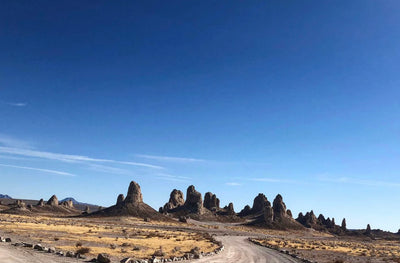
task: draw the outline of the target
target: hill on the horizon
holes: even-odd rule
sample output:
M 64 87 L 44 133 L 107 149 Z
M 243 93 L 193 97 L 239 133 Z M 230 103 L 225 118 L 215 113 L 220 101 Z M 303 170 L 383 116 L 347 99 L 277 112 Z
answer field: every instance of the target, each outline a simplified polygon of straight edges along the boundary
M 73 201 L 71 202 L 75 205 L 85 205 L 94 206 L 93 204 L 83 203 L 85 202 L 80 202 L 75 199 L 72 197 L 67 197 L 59 201 L 61 202 L 68 201 Z
M 6 194 L 0 194 L 0 198 L 7 199 L 12 199 L 12 197 Z

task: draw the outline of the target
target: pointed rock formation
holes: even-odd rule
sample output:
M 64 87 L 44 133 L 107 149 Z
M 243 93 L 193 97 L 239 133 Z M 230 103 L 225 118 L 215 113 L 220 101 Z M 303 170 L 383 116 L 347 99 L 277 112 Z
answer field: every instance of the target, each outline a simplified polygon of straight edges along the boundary
M 150 219 L 155 220 L 171 220 L 159 213 L 147 204 L 143 202 L 143 198 L 140 187 L 136 182 L 132 181 L 129 186 L 127 194 L 124 200 L 122 195 L 119 196 L 117 200 L 117 204 L 107 208 L 103 209 L 99 206 L 99 211 L 97 211 L 85 216 L 130 216 L 137 217 L 148 220 Z
M 208 209 L 208 210 L 215 211 L 219 209 L 220 208 L 219 205 L 220 201 L 219 200 L 216 196 L 217 195 L 210 193 L 212 192 L 208 192 L 205 194 L 204 201 L 204 207 Z
M 68 208 L 73 208 L 74 206 L 73 205 L 73 201 L 72 200 L 68 200 L 63 202 L 62 201 L 61 205 Z
M 279 193 L 274 200 L 273 203 L 273 215 L 274 221 L 280 220 L 286 217 L 287 217 L 286 210 L 286 206 L 281 195 Z
M 229 203 L 229 204 L 226 209 L 228 215 L 235 215 L 234 206 L 233 208 L 233 203 Z
M 371 235 L 371 229 L 370 224 L 367 224 L 367 227 L 365 233 L 367 235 Z
M 37 206 L 42 207 L 45 205 L 44 202 L 44 200 L 42 199 L 40 199 L 37 205 Z
M 251 210 L 251 213 L 254 214 L 263 213 L 265 208 L 269 206 L 271 206 L 270 202 L 269 202 L 264 194 L 260 193 L 256 196 L 253 202 L 253 206 Z
M 347 230 L 346 224 L 346 220 L 347 219 L 343 218 L 341 226 L 341 229 L 345 231 Z
M 54 206 L 58 206 L 59 204 L 58 197 L 57 199 L 56 195 L 54 195 L 47 201 L 47 205 Z
M 193 213 L 201 214 L 203 211 L 202 212 L 203 205 L 201 193 L 195 190 L 195 187 L 192 185 L 188 187 L 187 192 L 187 197 L 186 201 L 184 205 L 186 209 Z
M 125 204 L 133 204 L 142 203 L 143 201 L 143 199 L 140 187 L 136 182 L 132 181 L 131 180 L 130 186 L 129 186 L 127 195 L 124 201 Z
M 293 218 L 293 217 L 292 213 L 290 209 L 289 208 L 286 212 L 287 216 L 291 218 Z
M 170 196 L 169 200 L 160 210 L 161 213 L 167 213 L 176 208 L 183 206 L 185 203 L 183 192 L 179 190 L 175 189 L 172 189 L 174 190 L 170 193 Z
M 246 205 L 239 213 L 238 215 L 243 217 L 244 216 L 248 216 L 251 212 L 251 207 L 248 205 Z
M 123 194 L 119 194 L 117 198 L 116 206 L 117 205 L 122 205 L 125 199 L 125 198 Z

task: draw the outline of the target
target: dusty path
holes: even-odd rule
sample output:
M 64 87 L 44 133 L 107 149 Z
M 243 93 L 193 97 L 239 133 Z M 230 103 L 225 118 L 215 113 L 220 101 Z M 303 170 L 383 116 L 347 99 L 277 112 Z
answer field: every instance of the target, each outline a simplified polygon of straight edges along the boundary
M 33 249 L 19 248 L 15 247 L 9 244 L 4 244 L 4 243 L 0 245 L 0 262 L 3 263 L 45 263 L 43 262 L 50 263 L 72 263 L 83 262 L 76 259 L 67 258 L 65 257 L 61 257 L 51 254 L 42 253 L 32 250 Z
M 274 250 L 255 245 L 248 241 L 246 236 L 219 236 L 215 239 L 222 241 L 225 247 L 224 251 L 219 254 L 215 256 L 202 258 L 202 259 L 190 261 L 196 263 L 224 263 L 228 262 L 247 263 L 297 263 L 300 262 L 291 257 L 280 253 Z

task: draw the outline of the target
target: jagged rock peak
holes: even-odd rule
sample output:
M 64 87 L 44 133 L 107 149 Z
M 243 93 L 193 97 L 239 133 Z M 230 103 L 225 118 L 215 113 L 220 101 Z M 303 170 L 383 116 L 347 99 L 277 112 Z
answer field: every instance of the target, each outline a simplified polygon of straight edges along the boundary
M 270 203 L 265 195 L 261 193 L 259 193 L 258 196 L 256 196 L 253 202 L 252 213 L 254 213 L 263 212 L 267 207 L 271 207 L 271 203 Z
M 235 215 L 234 207 L 232 201 L 231 204 L 230 202 L 226 208 L 227 214 L 230 215 Z
M 341 226 L 342 230 L 347 230 L 346 221 L 346 220 L 347 219 L 343 218 Z
M 179 190 L 175 189 L 172 189 L 174 190 L 170 193 L 170 197 L 168 202 L 162 207 L 160 207 L 159 212 L 164 213 L 166 213 L 170 211 L 171 210 L 184 205 L 185 203 L 183 192 Z
M 131 182 L 128 189 L 127 195 L 124 201 L 125 204 L 134 204 L 141 203 L 143 202 L 143 198 L 139 184 L 133 181 L 131 181 Z
M 61 204 L 61 205 L 66 207 L 69 208 L 73 208 L 74 206 L 73 205 L 73 201 L 71 200 L 66 200 L 68 201 L 63 201 Z
M 286 206 L 281 195 L 279 193 L 274 200 L 273 203 L 274 221 L 278 219 L 279 219 L 283 218 L 287 216 L 286 211 Z
M 123 203 L 125 198 L 123 194 L 119 194 L 117 198 L 116 206 L 117 205 L 119 205 Z
M 47 205 L 56 206 L 60 205 L 59 204 L 59 203 L 58 199 L 56 195 L 54 195 L 47 201 Z
M 217 195 L 210 193 L 212 192 L 207 192 L 204 197 L 204 207 L 210 210 L 215 210 L 219 209 L 219 199 L 215 196 Z
M 200 192 L 196 191 L 194 186 L 192 185 L 188 187 L 187 192 L 187 199 L 185 203 L 185 206 L 190 212 L 195 213 L 202 213 L 202 209 L 203 205 L 202 197 Z
M 42 207 L 44 206 L 44 200 L 42 199 L 40 199 L 37 205 L 37 206 Z
M 170 195 L 169 202 L 173 207 L 173 208 L 184 205 L 185 201 L 184 199 L 184 195 L 182 191 L 175 189 L 174 188 Z

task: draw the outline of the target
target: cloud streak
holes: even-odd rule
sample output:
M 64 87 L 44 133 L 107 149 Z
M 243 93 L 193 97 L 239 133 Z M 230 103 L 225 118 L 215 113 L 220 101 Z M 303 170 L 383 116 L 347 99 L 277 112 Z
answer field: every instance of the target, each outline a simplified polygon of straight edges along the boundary
M 391 187 L 400 187 L 400 183 L 398 182 L 392 182 L 376 180 L 368 180 L 360 179 L 345 177 L 340 177 L 336 178 L 318 178 L 319 181 L 324 182 L 338 183 L 345 184 L 351 184 L 367 186 L 372 186 Z
M 20 169 L 30 170 L 43 172 L 50 173 L 58 175 L 69 176 L 76 176 L 76 175 L 66 172 L 54 170 L 47 169 L 35 168 L 34 167 L 18 166 L 14 165 L 0 164 L 0 166 L 5 167 L 15 168 Z
M 137 154 L 134 156 L 141 158 L 155 160 L 160 161 L 175 162 L 188 163 L 199 162 L 203 162 L 206 161 L 202 159 L 190 158 L 179 157 L 161 156 L 149 155 L 141 154 Z
M 8 102 L 7 104 L 11 106 L 18 107 L 23 107 L 27 106 L 27 103 L 21 102 Z
M 269 178 L 250 178 L 249 180 L 258 182 L 262 182 L 279 183 L 293 183 L 291 184 L 299 183 L 298 181 L 286 179 Z
M 227 182 L 226 185 L 231 186 L 239 186 L 242 184 L 235 182 Z
M 28 142 L 17 139 L 11 136 L 10 136 L 3 134 L 0 133 L 0 145 L 6 146 L 7 147 L 24 148 L 28 148 L 28 149 L 32 148 L 31 146 Z
M 92 158 L 87 156 L 77 155 L 64 154 L 32 150 L 28 149 L 24 149 L 11 147 L 0 147 L 0 152 L 13 155 L 23 156 L 53 160 L 65 162 L 81 162 L 108 163 L 129 165 L 157 169 L 164 169 L 163 167 L 144 163 L 123 161 L 114 160 L 108 159 L 104 159 Z

